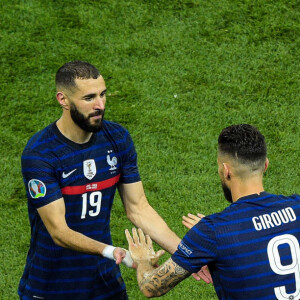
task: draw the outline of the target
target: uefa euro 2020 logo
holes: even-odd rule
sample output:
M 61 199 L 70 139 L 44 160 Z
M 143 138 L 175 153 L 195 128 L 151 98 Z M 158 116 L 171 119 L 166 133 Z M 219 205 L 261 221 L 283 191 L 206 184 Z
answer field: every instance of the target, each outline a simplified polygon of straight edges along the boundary
M 31 197 L 37 199 L 35 198 L 44 197 L 46 194 L 46 188 L 45 184 L 41 181 L 37 179 L 31 179 L 28 183 L 28 189 L 31 196 Z

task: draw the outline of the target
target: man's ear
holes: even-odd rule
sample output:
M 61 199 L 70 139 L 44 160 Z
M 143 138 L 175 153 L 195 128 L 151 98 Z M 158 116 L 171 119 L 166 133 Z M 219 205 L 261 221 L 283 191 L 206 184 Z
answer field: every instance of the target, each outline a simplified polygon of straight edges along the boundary
M 227 163 L 223 163 L 223 175 L 225 179 L 229 180 L 231 176 L 231 169 L 229 164 Z
M 63 92 L 57 92 L 56 97 L 57 100 L 63 109 L 69 110 L 69 105 L 68 100 Z
M 265 163 L 264 167 L 264 171 L 265 173 L 267 169 L 269 164 L 269 160 L 267 157 Z

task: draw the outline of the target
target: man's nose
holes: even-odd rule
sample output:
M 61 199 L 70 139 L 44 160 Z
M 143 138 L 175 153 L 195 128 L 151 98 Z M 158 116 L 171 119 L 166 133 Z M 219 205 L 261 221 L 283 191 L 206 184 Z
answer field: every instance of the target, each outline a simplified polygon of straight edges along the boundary
M 95 102 L 94 109 L 99 109 L 104 110 L 105 108 L 105 98 L 100 98 L 100 97 L 96 99 Z

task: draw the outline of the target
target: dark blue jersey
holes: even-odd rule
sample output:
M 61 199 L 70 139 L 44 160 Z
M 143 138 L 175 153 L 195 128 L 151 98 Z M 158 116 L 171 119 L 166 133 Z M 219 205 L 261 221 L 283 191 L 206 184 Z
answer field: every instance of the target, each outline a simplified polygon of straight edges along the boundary
M 55 245 L 38 214 L 37 209 L 63 197 L 66 209 L 66 222 L 70 228 L 100 242 L 112 244 L 110 229 L 110 214 L 116 189 L 118 182 L 129 183 L 140 181 L 137 165 L 137 155 L 132 141 L 128 131 L 116 123 L 104 121 L 102 131 L 93 134 L 89 142 L 82 144 L 74 143 L 62 135 L 54 123 L 32 137 L 25 148 L 22 157 L 22 171 L 28 199 L 28 209 L 31 228 L 31 240 L 25 268 L 19 287 L 19 294 L 22 299 L 50 299 L 64 300 L 71 299 L 94 300 L 107 299 L 124 291 L 125 287 L 119 268 L 114 261 L 102 257 L 77 252 Z
M 264 192 L 259 195 L 251 195 L 241 198 L 236 202 L 232 204 L 222 212 L 205 217 L 188 232 L 182 240 L 172 258 L 177 264 L 191 273 L 196 272 L 204 265 L 208 265 L 214 282 L 214 286 L 219 299 L 245 299 L 249 300 L 286 299 L 300 299 L 300 249 L 299 245 L 300 233 L 300 195 L 295 195 L 288 197 L 274 195 Z

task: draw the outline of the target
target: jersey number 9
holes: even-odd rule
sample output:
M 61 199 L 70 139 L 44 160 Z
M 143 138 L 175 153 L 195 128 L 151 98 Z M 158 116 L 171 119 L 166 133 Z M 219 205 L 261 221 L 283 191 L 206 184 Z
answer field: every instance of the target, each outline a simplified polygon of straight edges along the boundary
M 296 237 L 289 234 L 285 234 L 272 238 L 268 244 L 267 251 L 271 268 L 277 274 L 282 275 L 286 275 L 294 273 L 295 279 L 296 288 L 295 292 L 291 294 L 287 294 L 285 286 L 282 286 L 274 288 L 275 296 L 276 294 L 277 299 L 281 300 L 294 299 L 299 299 L 300 289 L 300 268 L 299 264 L 300 260 L 300 250 L 299 243 Z M 292 263 L 287 265 L 282 265 L 278 247 L 284 244 L 288 244 L 291 254 Z

